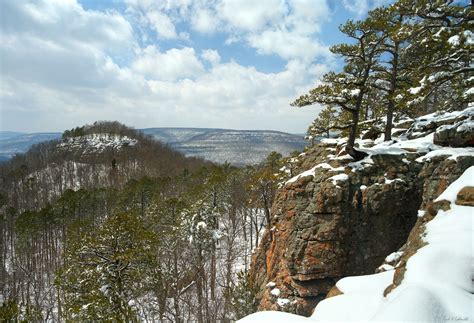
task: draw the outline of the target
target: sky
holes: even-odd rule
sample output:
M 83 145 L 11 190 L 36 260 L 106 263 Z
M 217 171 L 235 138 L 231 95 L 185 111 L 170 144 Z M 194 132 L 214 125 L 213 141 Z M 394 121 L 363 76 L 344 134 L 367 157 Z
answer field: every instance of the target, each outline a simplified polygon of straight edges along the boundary
M 293 133 L 304 133 L 322 107 L 316 106 L 301 108 L 289 107 L 292 101 L 312 88 L 324 73 L 341 68 L 341 61 L 330 53 L 329 46 L 346 41 L 337 27 L 348 19 L 361 19 L 370 8 L 388 2 L 383 0 L 38 0 L 1 0 L 0 5 L 0 130 L 28 132 L 61 131 L 100 120 L 115 120 L 136 128 L 161 127 L 193 127 L 278 130 Z

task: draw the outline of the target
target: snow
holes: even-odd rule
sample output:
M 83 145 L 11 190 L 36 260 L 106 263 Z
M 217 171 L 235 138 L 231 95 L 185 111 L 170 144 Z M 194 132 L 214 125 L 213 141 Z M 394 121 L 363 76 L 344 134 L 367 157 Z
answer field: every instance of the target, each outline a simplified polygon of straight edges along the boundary
M 336 285 L 337 287 L 342 293 L 347 294 L 354 292 L 359 292 L 362 286 L 364 291 L 377 293 L 382 294 L 386 287 L 386 286 L 390 285 L 393 279 L 394 271 L 390 272 L 385 272 L 376 274 L 359 276 L 349 277 L 344 278 L 338 281 Z
M 391 180 L 385 177 L 385 184 L 391 184 L 395 182 L 400 182 L 404 183 L 405 181 L 399 178 L 398 178 Z
M 360 148 L 358 149 L 372 155 L 388 154 L 393 155 L 405 154 L 409 151 L 416 151 L 425 153 L 434 150 L 442 148 L 434 144 L 433 145 L 433 140 L 434 134 L 432 133 L 423 137 L 409 140 L 401 138 L 397 139 L 397 141 L 389 141 L 387 142 L 383 141 L 377 144 L 370 148 Z
M 417 217 L 423 217 L 426 213 L 426 211 L 422 210 L 418 210 L 417 215 Z
M 349 177 L 347 174 L 344 173 L 338 174 L 331 177 L 328 179 L 332 181 L 333 185 L 337 185 L 337 181 L 346 181 L 350 178 Z
M 344 170 L 344 168 L 343 166 L 339 167 L 333 167 L 327 163 L 322 163 L 317 165 L 316 164 L 315 168 L 320 168 L 327 169 L 332 171 L 339 172 Z
M 365 185 L 361 185 L 360 188 L 361 192 L 362 191 L 367 189 L 367 186 Z
M 330 145 L 336 145 L 345 142 L 344 138 L 323 138 L 320 142 L 320 143 Z
M 316 166 L 300 174 L 293 177 L 287 181 L 286 180 L 286 184 L 295 182 L 301 178 L 304 177 L 310 176 L 314 176 L 315 174 L 315 172 Z
M 277 300 L 277 304 L 281 307 L 283 307 L 290 303 L 290 300 L 285 298 L 278 298 Z
M 201 221 L 202 222 L 198 222 L 196 225 L 196 227 L 199 231 L 199 229 L 203 229 L 203 230 L 207 228 L 207 224 L 206 223 Z
M 377 268 L 380 270 L 385 271 L 390 271 L 395 269 L 394 266 L 387 264 L 383 264 Z
M 454 182 L 435 200 L 435 202 L 443 200 L 449 201 L 454 204 L 458 193 L 463 187 L 468 186 L 474 186 L 474 166 L 471 166 Z
M 440 147 L 442 148 L 430 152 L 423 156 L 416 159 L 416 161 L 421 163 L 424 162 L 428 161 L 435 157 L 442 156 L 446 156 L 451 160 L 457 160 L 458 157 L 463 156 L 474 156 L 474 148 L 470 147 L 464 148 L 462 148 Z
M 273 288 L 270 293 L 275 296 L 277 297 L 280 296 L 280 289 L 277 288 Z
M 266 284 L 267 289 L 268 288 L 272 288 L 276 286 L 276 283 L 274 282 L 270 282 Z
M 283 312 L 271 311 L 263 311 L 261 312 L 257 312 L 250 315 L 238 321 L 240 323 L 308 323 L 313 321 L 305 317 L 300 316 L 293 314 Z
M 474 33 L 470 30 L 465 30 L 463 33 L 463 34 L 466 39 L 466 44 L 469 45 L 474 45 Z
M 393 262 L 398 261 L 399 259 L 403 254 L 403 252 L 397 251 L 399 252 L 394 252 L 389 255 L 385 258 L 385 261 L 390 263 Z
M 454 35 L 456 36 L 453 36 L 448 39 L 448 43 L 453 46 L 459 46 L 460 44 L 460 39 L 459 35 Z
M 383 301 L 383 293 L 386 287 L 391 284 L 394 274 L 393 270 L 376 274 L 356 277 L 348 277 L 339 281 L 336 285 L 344 294 L 327 299 L 319 303 L 311 317 L 312 320 L 317 322 L 332 321 L 346 322 L 347 321 L 369 321 L 376 312 Z
M 410 87 L 409 92 L 414 95 L 418 94 L 420 92 L 422 88 L 422 86 L 418 87 L 411 88 Z

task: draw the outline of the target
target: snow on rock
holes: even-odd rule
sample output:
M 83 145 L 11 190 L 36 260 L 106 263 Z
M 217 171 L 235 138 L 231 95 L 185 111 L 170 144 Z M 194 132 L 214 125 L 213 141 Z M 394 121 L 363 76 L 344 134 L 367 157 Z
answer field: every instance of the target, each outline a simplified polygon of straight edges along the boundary
M 62 142 L 58 144 L 58 149 L 81 150 L 84 154 L 99 153 L 104 151 L 108 149 L 119 150 L 124 147 L 136 145 L 138 141 L 127 136 L 123 136 L 115 134 L 103 133 L 97 133 L 88 135 L 75 137 L 69 137 L 65 138 Z
M 458 157 L 463 156 L 474 156 L 474 148 L 470 147 L 466 148 L 458 148 L 442 147 L 442 148 L 432 151 L 423 156 L 416 159 L 416 161 L 420 163 L 428 161 L 432 158 L 439 156 L 446 156 L 448 159 L 453 160 L 457 160 Z
M 314 176 L 315 174 L 315 172 L 316 166 L 300 174 L 293 177 L 287 181 L 286 180 L 286 184 L 295 182 L 301 178 L 309 176 Z
M 275 282 L 270 282 L 266 284 L 266 287 L 269 288 L 273 288 L 277 285 L 276 284 Z
M 327 163 L 322 163 L 317 165 L 316 164 L 315 168 L 320 168 L 327 169 L 331 171 L 339 172 L 344 170 L 344 167 L 333 167 Z
M 277 300 L 277 304 L 281 307 L 283 307 L 289 304 L 290 302 L 290 300 L 285 298 L 278 298 Z
M 337 185 L 337 182 L 340 181 L 346 181 L 350 178 L 349 177 L 347 174 L 343 173 L 332 176 L 332 177 L 328 178 L 330 179 L 327 179 L 332 181 L 333 185 Z
M 384 293 L 394 280 L 394 267 L 386 264 L 384 272 L 371 275 L 344 278 L 338 281 L 336 286 L 343 294 L 325 299 L 317 305 L 311 317 L 307 318 L 282 312 L 257 312 L 239 321 L 243 323 L 266 322 L 304 323 L 317 322 L 346 322 L 350 321 L 367 322 L 440 322 L 455 321 L 472 322 L 474 318 L 473 306 L 474 300 L 474 287 L 472 283 L 472 265 L 474 261 L 472 250 L 472 238 L 474 234 L 473 207 L 454 204 L 458 194 L 465 186 L 474 186 L 474 166 L 471 166 L 435 200 L 446 200 L 451 202 L 450 207 L 447 211 L 439 210 L 435 217 L 425 225 L 424 234 L 420 237 L 426 244 L 419 249 L 407 260 L 406 269 L 400 284 L 384 297 Z M 386 262 L 397 262 L 402 255 L 400 251 L 386 256 Z
M 375 292 L 382 295 L 384 290 L 392 281 L 394 272 L 385 272 L 376 274 L 359 276 L 349 277 L 344 278 L 338 281 L 336 285 L 337 287 L 342 293 L 347 294 L 354 292 L 359 292 L 362 286 L 364 291 L 368 291 Z
M 280 296 L 280 289 L 277 288 L 273 288 L 270 293 L 275 296 L 277 297 Z
M 403 252 L 397 251 L 399 252 L 394 252 L 389 255 L 385 258 L 385 261 L 389 263 L 398 261 L 403 254 Z
M 467 186 L 474 186 L 474 166 L 472 166 L 466 170 L 461 177 L 460 177 L 447 188 L 435 201 L 435 202 L 439 201 L 446 200 L 454 204 L 458 193 L 461 189 Z

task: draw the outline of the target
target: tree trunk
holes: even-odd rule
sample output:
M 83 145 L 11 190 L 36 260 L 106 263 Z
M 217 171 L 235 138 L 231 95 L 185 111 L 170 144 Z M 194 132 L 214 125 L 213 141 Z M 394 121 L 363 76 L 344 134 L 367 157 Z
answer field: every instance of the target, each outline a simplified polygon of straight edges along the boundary
M 387 118 L 384 137 L 384 141 L 391 141 L 391 135 L 393 124 L 393 115 L 395 107 L 395 101 L 394 94 L 397 86 L 398 68 L 398 57 L 399 43 L 396 42 L 394 45 L 394 52 L 393 57 L 392 72 L 390 86 L 390 90 L 388 94 Z

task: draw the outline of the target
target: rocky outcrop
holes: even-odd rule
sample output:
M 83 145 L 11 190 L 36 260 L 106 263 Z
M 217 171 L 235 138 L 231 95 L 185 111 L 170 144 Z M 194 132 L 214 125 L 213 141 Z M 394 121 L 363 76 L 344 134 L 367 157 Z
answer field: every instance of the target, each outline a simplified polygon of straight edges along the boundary
M 407 148 L 401 153 L 385 152 L 372 154 L 360 162 L 353 162 L 349 157 L 335 155 L 341 150 L 336 141 L 329 140 L 321 143 L 305 153 L 300 163 L 303 173 L 287 182 L 278 192 L 272 210 L 272 222 L 253 258 L 251 274 L 260 287 L 260 310 L 280 310 L 308 316 L 318 302 L 327 297 L 338 295 L 340 291 L 332 287 L 340 278 L 374 273 L 388 255 L 402 247 L 399 257 L 392 257 L 392 263 L 385 262 L 385 268 L 393 268 L 396 264 L 400 267 L 395 276 L 394 284 L 403 278 L 403 258 L 421 247 L 422 240 L 403 249 L 409 236 L 415 236 L 423 230 L 424 221 L 428 221 L 436 209 L 443 207 L 442 203 L 430 203 L 469 167 L 474 164 L 474 154 L 449 158 L 449 153 L 436 155 L 424 159 L 419 157 L 427 152 Z M 458 200 L 469 200 L 473 190 L 465 190 Z M 425 135 L 437 131 L 430 126 Z M 427 215 L 420 217 L 419 210 L 426 210 Z M 418 138 L 422 131 L 420 126 L 414 137 Z M 457 118 L 450 118 L 451 122 L 458 122 Z M 428 124 L 437 124 L 432 119 Z
M 446 125 L 438 128 L 435 132 L 433 142 L 438 145 L 442 146 L 463 147 L 474 146 L 474 122 L 472 119 L 472 115 L 468 118 L 460 121 L 452 125 Z

